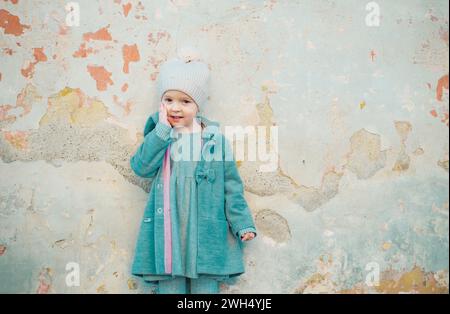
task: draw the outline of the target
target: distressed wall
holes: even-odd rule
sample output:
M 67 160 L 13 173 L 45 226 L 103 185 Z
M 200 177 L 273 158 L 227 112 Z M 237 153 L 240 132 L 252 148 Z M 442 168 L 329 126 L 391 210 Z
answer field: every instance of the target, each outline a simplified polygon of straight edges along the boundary
M 280 0 L 240 1 L 143 0 L 79 1 L 80 26 L 67 26 L 65 1 L 0 0 L 0 293 L 152 293 L 154 288 L 129 275 L 136 237 L 151 182 L 134 176 L 129 166 L 129 157 L 142 141 L 142 130 L 148 115 L 158 109 L 154 91 L 159 65 L 184 45 L 199 47 L 212 72 L 211 103 L 205 115 L 226 125 L 278 126 L 279 161 L 276 172 L 260 172 L 260 162 L 239 161 L 239 169 L 245 184 L 245 192 L 260 234 L 245 246 L 246 273 L 236 282 L 222 285 L 222 293 L 448 293 L 449 236 L 448 53 L 448 2 L 443 0 L 423 1 L 378 1 L 366 10 L 367 1 L 284 1 Z M 66 265 L 72 261 L 80 266 L 80 287 L 66 285 Z M 379 26 L 372 18 L 379 8 Z

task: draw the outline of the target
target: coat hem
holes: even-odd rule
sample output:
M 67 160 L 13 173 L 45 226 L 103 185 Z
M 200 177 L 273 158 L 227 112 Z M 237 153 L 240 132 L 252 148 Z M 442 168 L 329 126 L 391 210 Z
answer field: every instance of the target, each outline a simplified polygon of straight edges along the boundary
M 232 281 L 236 279 L 243 274 L 245 273 L 243 272 L 238 272 L 240 273 L 222 274 L 197 273 L 197 277 L 193 277 L 182 275 L 163 274 L 141 273 L 132 273 L 133 276 L 139 277 L 143 279 L 144 281 L 152 283 L 153 282 L 157 282 L 161 280 L 165 280 L 177 278 L 182 277 L 193 279 L 196 279 L 204 277 L 209 277 L 215 279 L 219 281 Z M 147 278 L 149 277 L 154 277 L 152 278 Z

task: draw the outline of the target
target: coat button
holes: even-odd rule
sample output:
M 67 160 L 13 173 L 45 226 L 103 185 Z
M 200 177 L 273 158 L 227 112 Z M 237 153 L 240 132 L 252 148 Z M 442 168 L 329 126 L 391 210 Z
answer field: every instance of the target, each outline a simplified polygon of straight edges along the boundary
M 161 214 L 163 210 L 162 209 L 161 207 L 157 209 L 157 213 Z
M 144 218 L 144 222 L 150 222 L 153 220 L 150 218 Z

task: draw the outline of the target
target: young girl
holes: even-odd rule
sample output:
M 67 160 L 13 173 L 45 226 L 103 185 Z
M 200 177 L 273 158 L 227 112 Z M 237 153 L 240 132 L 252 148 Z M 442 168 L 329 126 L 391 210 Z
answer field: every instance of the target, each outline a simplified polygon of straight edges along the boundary
M 198 60 L 181 60 L 175 57 L 161 65 L 158 81 L 158 92 L 161 100 L 160 109 L 149 117 L 144 128 L 144 140 L 131 159 L 131 168 L 139 177 L 154 178 L 138 236 L 132 270 L 133 275 L 143 277 L 145 281 L 157 283 L 157 293 L 219 293 L 219 282 L 236 277 L 244 273 L 243 252 L 243 242 L 253 239 L 257 234 L 252 216 L 245 199 L 243 186 L 229 142 L 219 130 L 219 123 L 207 119 L 198 113 L 207 105 L 209 81 L 208 65 Z

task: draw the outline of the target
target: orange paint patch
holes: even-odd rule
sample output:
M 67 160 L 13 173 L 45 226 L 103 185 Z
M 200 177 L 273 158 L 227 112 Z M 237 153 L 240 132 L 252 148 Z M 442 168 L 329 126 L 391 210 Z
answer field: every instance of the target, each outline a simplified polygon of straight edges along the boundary
M 128 16 L 130 9 L 131 11 L 132 5 L 131 3 L 126 3 L 128 4 L 122 5 L 124 14 L 126 18 Z
M 93 66 L 87 65 L 87 69 L 92 78 L 96 81 L 96 84 L 97 90 L 101 91 L 105 91 L 107 88 L 107 84 L 112 85 L 114 84 L 110 77 L 111 77 L 112 73 L 107 71 L 103 66 Z
M 40 62 L 44 62 L 47 61 L 47 57 L 43 51 L 43 48 L 33 48 L 33 55 L 35 60 L 29 64 L 27 68 L 23 69 L 21 69 L 21 73 L 24 77 L 31 78 L 33 77 L 35 65 Z
M 438 101 L 442 101 L 443 99 L 444 88 L 445 89 L 449 90 L 449 76 L 448 74 L 443 76 L 438 80 L 436 91 L 436 97 Z
M 140 58 L 139 52 L 136 44 L 130 46 L 128 45 L 124 45 L 122 49 L 123 58 L 124 62 L 123 71 L 125 73 L 129 73 L 129 63 L 132 62 L 137 62 L 141 59 Z
M 435 109 L 434 109 L 430 111 L 430 113 L 433 117 L 437 117 L 438 115 Z
M 123 83 L 122 89 L 121 87 L 122 92 L 126 92 L 128 88 L 128 84 L 126 82 L 124 85 Z
M 11 34 L 15 36 L 19 36 L 23 34 L 24 30 L 24 29 L 28 29 L 31 27 L 28 25 L 24 25 L 20 23 L 20 21 L 19 17 L 11 14 L 7 10 L 1 9 L 0 10 L 0 27 L 4 29 L 4 33 L 7 34 Z
M 73 53 L 73 57 L 78 58 L 85 58 L 90 54 L 96 53 L 99 51 L 97 50 L 93 50 L 91 47 L 87 48 L 86 47 L 86 43 L 82 43 L 77 51 Z
M 7 141 L 13 146 L 17 149 L 25 149 L 27 146 L 27 138 L 28 134 L 27 133 L 23 131 L 19 131 L 15 132 L 5 131 L 4 133 L 4 137 L 6 141 Z
M 25 77 L 31 78 L 33 76 L 34 70 L 34 63 L 31 62 L 27 68 L 23 69 L 21 69 L 21 74 Z
M 108 26 L 100 29 L 94 33 L 91 32 L 83 34 L 83 37 L 84 41 L 96 40 L 107 41 L 111 41 L 112 39 L 111 35 L 108 30 L 109 26 L 108 24 Z
M 34 53 L 35 60 L 39 62 L 43 62 L 47 61 L 47 57 L 43 51 L 43 48 L 35 48 L 33 49 Z

